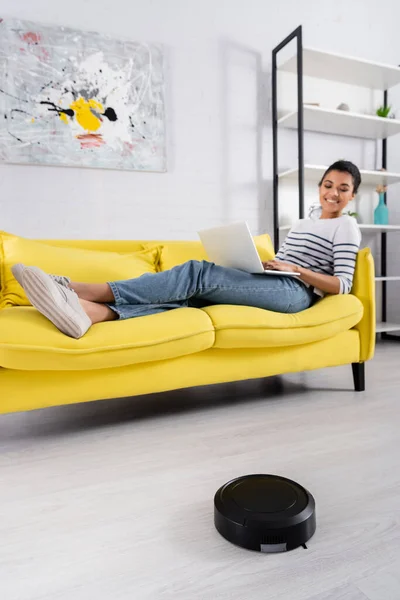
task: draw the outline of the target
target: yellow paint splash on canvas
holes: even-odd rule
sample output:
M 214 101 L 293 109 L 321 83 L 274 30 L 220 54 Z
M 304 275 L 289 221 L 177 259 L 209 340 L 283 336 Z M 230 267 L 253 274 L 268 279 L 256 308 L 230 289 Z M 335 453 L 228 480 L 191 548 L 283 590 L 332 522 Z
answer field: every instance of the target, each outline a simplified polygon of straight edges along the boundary
M 104 108 L 101 103 L 94 99 L 90 99 L 87 101 L 81 97 L 71 103 L 70 108 L 74 110 L 75 118 L 85 131 L 93 132 L 98 130 L 101 125 L 101 120 L 93 113 L 91 109 L 94 109 L 99 112 L 104 112 Z

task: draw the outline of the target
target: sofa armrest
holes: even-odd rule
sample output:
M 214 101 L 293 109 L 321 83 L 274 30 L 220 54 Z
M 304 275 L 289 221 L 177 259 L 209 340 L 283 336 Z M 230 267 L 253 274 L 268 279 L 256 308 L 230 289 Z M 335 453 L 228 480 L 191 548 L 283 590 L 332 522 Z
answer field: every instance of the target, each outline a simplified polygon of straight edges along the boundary
M 360 250 L 357 257 L 356 266 L 353 282 L 352 293 L 363 303 L 364 311 L 361 321 L 353 328 L 359 330 L 360 340 L 360 362 L 366 361 L 373 357 L 375 347 L 376 325 L 375 290 L 375 273 L 374 262 L 370 248 L 365 248 Z

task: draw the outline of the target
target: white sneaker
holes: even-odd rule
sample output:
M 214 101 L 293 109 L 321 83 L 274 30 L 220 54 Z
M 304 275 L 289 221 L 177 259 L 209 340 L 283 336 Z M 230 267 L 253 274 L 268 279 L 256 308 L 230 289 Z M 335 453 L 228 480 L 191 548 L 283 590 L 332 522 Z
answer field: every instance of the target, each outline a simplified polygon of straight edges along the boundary
M 42 314 L 54 324 L 60 331 L 67 335 L 76 339 L 81 338 L 91 326 L 92 322 L 83 309 L 75 292 L 69 288 L 56 282 L 52 277 L 36 267 L 26 267 L 22 273 L 22 279 L 23 287 L 31 304 Z
M 24 270 L 26 269 L 25 265 L 21 263 L 16 263 L 11 269 L 13 275 L 21 287 L 23 287 L 22 275 Z M 49 275 L 55 282 L 66 287 L 67 287 L 71 281 L 70 277 L 54 275 Z

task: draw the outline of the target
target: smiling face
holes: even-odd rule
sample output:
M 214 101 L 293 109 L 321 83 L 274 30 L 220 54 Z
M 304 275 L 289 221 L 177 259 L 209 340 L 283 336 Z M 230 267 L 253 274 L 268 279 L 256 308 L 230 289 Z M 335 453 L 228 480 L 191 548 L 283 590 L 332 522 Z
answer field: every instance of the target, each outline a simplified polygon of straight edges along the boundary
M 355 197 L 353 177 L 350 173 L 333 170 L 326 174 L 319 188 L 319 196 L 322 209 L 321 219 L 334 218 L 341 216 L 342 212 L 351 200 Z

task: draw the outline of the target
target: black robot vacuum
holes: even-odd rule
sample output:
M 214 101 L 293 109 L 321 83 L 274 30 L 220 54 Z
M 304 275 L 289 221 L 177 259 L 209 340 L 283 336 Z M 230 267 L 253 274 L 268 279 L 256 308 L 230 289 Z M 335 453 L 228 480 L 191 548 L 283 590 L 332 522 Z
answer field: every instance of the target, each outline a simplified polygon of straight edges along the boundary
M 316 529 L 315 504 L 313 496 L 304 488 L 297 483 L 289 479 L 274 475 L 254 474 L 237 478 L 223 485 L 216 493 L 214 499 L 214 519 L 215 527 L 222 536 L 229 541 L 244 548 L 270 553 L 289 551 L 302 546 L 306 548 L 306 543 L 313 535 Z

